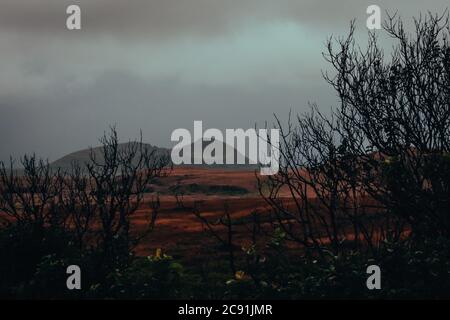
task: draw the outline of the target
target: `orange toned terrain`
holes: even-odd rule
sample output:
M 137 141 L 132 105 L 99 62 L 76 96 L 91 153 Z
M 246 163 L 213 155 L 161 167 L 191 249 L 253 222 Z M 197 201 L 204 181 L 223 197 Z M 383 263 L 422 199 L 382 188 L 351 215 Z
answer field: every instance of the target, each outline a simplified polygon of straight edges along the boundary
M 157 178 L 149 185 L 139 209 L 131 216 L 133 234 L 141 236 L 148 229 L 150 218 L 153 212 L 153 205 L 158 194 L 160 205 L 157 210 L 158 214 L 154 229 L 144 237 L 135 251 L 139 255 L 144 256 L 153 255 L 158 248 L 167 254 L 189 260 L 206 259 L 210 258 L 219 252 L 225 251 L 218 240 L 208 232 L 202 222 L 193 212 L 199 213 L 210 222 L 214 222 L 224 215 L 226 206 L 233 221 L 233 244 L 240 247 L 250 245 L 252 240 L 253 217 L 251 213 L 256 213 L 260 222 L 258 226 L 268 231 L 272 231 L 269 220 L 270 207 L 261 196 L 258 189 L 257 170 L 246 168 L 234 169 L 190 166 L 192 167 L 175 167 L 168 176 Z M 282 189 L 278 194 L 278 199 L 283 198 L 284 206 L 294 205 L 292 197 L 287 190 Z M 227 234 L 224 225 L 218 224 L 213 227 L 224 240 Z M 263 229 L 257 240 L 263 242 L 267 240 Z M 308 190 L 308 198 L 312 199 L 317 198 L 312 190 Z M 298 244 L 289 241 L 288 246 L 294 248 L 298 248 Z M 349 229 L 349 237 L 353 235 Z M 325 237 L 322 242 L 328 241 Z
M 143 203 L 138 211 L 133 217 L 133 224 L 137 231 L 144 229 L 148 222 L 148 218 L 152 211 L 151 203 L 155 198 L 155 193 L 159 193 L 161 206 L 158 212 L 158 217 L 154 231 L 146 238 L 138 248 L 137 253 L 141 255 L 153 254 L 156 248 L 160 248 L 169 254 L 175 254 L 184 252 L 197 253 L 218 243 L 217 240 L 205 233 L 202 223 L 194 214 L 192 208 L 196 202 L 198 210 L 202 215 L 212 221 L 223 215 L 226 204 L 233 219 L 249 217 L 252 211 L 260 213 L 267 212 L 268 208 L 265 202 L 259 194 L 255 171 L 247 169 L 237 170 L 197 167 L 175 167 L 168 177 L 161 178 L 152 193 L 146 194 Z M 250 237 L 250 232 L 245 226 L 238 227 L 236 238 L 246 242 Z M 172 191 L 175 186 L 179 186 L 183 191 L 178 200 L 182 200 L 184 207 L 180 207 L 177 203 L 176 192 Z
M 211 253 L 216 253 L 221 247 L 219 241 L 206 230 L 201 221 L 193 212 L 194 202 L 202 216 L 213 222 L 224 215 L 224 209 L 226 205 L 233 220 L 233 243 L 241 247 L 250 245 L 252 238 L 252 212 L 257 213 L 261 220 L 261 227 L 271 230 L 268 215 L 270 208 L 258 192 L 256 172 L 250 169 L 232 170 L 220 168 L 190 167 L 175 167 L 168 177 L 160 178 L 157 184 L 152 184 L 154 190 L 146 194 L 140 209 L 133 216 L 133 228 L 138 232 L 144 230 L 147 225 L 152 211 L 151 204 L 155 198 L 155 194 L 159 192 L 161 205 L 159 209 L 155 229 L 141 243 L 135 252 L 140 255 L 152 255 L 157 248 L 161 248 L 165 253 L 189 259 L 195 259 L 203 257 L 211 257 Z M 283 198 L 286 206 L 294 205 L 292 198 L 287 190 L 280 190 L 278 199 Z M 180 206 L 173 190 L 177 185 L 184 193 L 178 196 L 178 200 L 182 200 L 183 206 Z M 219 225 L 214 227 L 224 239 L 226 234 L 224 226 Z M 313 199 L 317 197 L 312 190 L 308 190 L 308 198 Z M 354 235 L 353 230 L 349 229 L 347 233 L 350 241 Z M 293 249 L 300 245 L 290 242 L 286 244 Z M 321 238 L 320 242 L 327 243 L 329 238 Z M 373 238 L 380 237 L 375 230 Z

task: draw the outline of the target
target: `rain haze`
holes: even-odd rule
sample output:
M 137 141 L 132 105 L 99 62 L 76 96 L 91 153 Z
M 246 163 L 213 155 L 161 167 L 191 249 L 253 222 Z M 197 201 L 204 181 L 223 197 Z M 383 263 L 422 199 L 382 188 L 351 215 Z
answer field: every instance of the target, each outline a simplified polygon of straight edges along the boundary
M 273 113 L 286 118 L 290 110 L 300 114 L 308 109 L 308 102 L 315 102 L 322 108 L 329 108 L 338 101 L 333 91 L 322 78 L 322 71 L 330 70 L 322 55 L 327 37 L 347 35 L 351 19 L 356 19 L 359 33 L 366 34 L 366 8 L 375 3 L 383 10 L 398 11 L 405 20 L 426 12 L 429 3 L 422 1 L 368 1 L 352 0 L 330 1 L 286 0 L 163 0 L 138 1 L 98 0 L 66 1 L 0 0 L 0 161 L 33 152 L 52 161 L 68 153 L 98 144 L 98 137 L 112 124 L 116 124 L 122 140 L 135 139 L 142 128 L 144 141 L 158 146 L 169 147 L 171 132 L 177 128 L 192 128 L 194 120 L 202 120 L 207 128 L 249 128 L 273 121 Z M 82 30 L 66 30 L 66 7 L 75 3 L 81 7 Z M 440 14 L 448 5 L 447 1 L 435 0 L 432 7 Z

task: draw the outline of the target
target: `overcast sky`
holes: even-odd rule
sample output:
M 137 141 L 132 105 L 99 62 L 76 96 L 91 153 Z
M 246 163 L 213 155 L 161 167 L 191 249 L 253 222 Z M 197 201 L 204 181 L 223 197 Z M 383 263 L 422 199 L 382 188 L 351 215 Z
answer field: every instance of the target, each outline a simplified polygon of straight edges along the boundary
M 205 128 L 249 128 L 273 119 L 273 113 L 285 118 L 289 111 L 300 113 L 307 109 L 308 101 L 316 102 L 323 108 L 330 108 L 336 101 L 334 93 L 322 78 L 321 73 L 329 68 L 321 56 L 326 39 L 332 35 L 345 35 L 351 19 L 356 18 L 359 32 L 365 35 L 366 7 L 376 3 L 384 10 L 397 11 L 406 19 L 428 10 L 441 13 L 448 4 L 448 0 L 419 1 L 311 0 L 74 0 L 0 0 L 0 161 L 32 152 L 52 161 L 68 153 L 97 144 L 97 139 L 110 124 L 116 123 L 122 140 L 135 139 L 142 128 L 145 142 L 161 146 L 171 146 L 170 135 L 175 128 L 193 129 L 193 120 L 203 120 Z M 82 31 L 66 31 L 66 6 L 77 3 L 82 9 Z

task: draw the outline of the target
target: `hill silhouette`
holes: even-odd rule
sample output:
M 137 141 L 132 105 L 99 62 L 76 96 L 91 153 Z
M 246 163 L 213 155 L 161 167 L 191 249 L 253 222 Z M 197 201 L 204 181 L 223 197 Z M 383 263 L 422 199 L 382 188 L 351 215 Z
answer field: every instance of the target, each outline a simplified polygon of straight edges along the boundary
M 77 151 L 69 154 L 55 161 L 50 164 L 52 168 L 57 168 L 66 169 L 71 167 L 72 163 L 76 163 L 81 166 L 85 164 L 90 162 L 90 156 L 92 151 L 97 161 L 101 163 L 103 162 L 103 147 L 94 147 Z M 155 152 L 155 155 L 170 155 L 170 150 L 166 148 L 161 148 L 150 144 L 142 143 L 143 149 L 149 152 Z M 118 145 L 119 152 L 133 146 L 133 144 L 138 144 L 141 142 L 130 142 L 126 143 L 122 143 Z
M 202 167 L 226 168 L 245 169 L 256 169 L 260 166 L 256 164 L 251 164 L 249 158 L 244 154 L 239 153 L 239 151 L 223 141 L 219 141 L 223 144 L 222 153 L 224 158 L 223 160 L 223 164 L 206 164 L 203 157 L 203 152 L 207 146 L 213 143 L 213 141 L 207 141 L 201 140 L 200 142 L 202 145 L 202 149 L 201 153 L 197 153 L 194 148 L 195 142 L 192 143 L 188 146 L 191 150 L 191 166 Z M 233 154 L 234 164 L 226 164 L 225 158 L 227 154 Z M 237 161 L 238 157 L 244 158 L 244 164 L 238 164 Z M 175 152 L 181 152 L 182 147 L 175 149 Z M 201 161 L 201 164 L 196 164 L 195 161 Z
M 86 163 L 90 162 L 91 149 L 96 159 L 101 163 L 103 161 L 102 157 L 103 147 L 94 147 L 93 149 L 89 148 L 77 151 L 64 156 L 50 163 L 50 166 L 54 169 L 60 168 L 61 169 L 68 169 L 75 163 L 82 166 Z M 245 156 L 245 164 L 216 164 L 207 165 L 202 160 L 202 164 L 194 164 L 194 159 L 203 156 L 194 152 L 194 143 L 190 144 L 191 150 L 191 164 L 182 164 L 181 166 L 209 167 L 220 168 L 255 169 L 259 166 L 250 164 L 248 157 Z M 171 149 L 163 148 L 142 142 L 143 148 L 151 152 L 155 152 L 156 155 L 166 155 L 170 156 Z M 224 148 L 223 153 L 225 157 L 227 152 L 233 152 L 235 161 L 236 163 L 238 151 L 230 146 L 224 143 Z M 130 144 L 137 144 L 140 142 L 129 142 L 125 143 L 118 144 L 119 151 L 130 147 Z M 212 142 L 202 142 L 202 150 Z

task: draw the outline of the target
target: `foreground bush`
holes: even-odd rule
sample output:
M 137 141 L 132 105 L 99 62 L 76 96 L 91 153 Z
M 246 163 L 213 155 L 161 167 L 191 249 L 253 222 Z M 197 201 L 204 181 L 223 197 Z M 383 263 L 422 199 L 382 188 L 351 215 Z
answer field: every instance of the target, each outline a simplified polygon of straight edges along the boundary
M 154 179 L 166 175 L 169 163 L 168 156 L 148 148 L 140 141 L 121 145 L 114 127 L 100 139 L 102 146 L 98 151 L 91 150 L 88 163 L 73 163 L 70 169 L 52 168 L 49 163 L 38 159 L 34 156 L 25 156 L 21 160 L 22 169 L 16 169 L 12 160 L 8 166 L 0 161 L 0 247 L 0 296 L 5 297 L 21 297 L 40 298 L 66 296 L 65 281 L 56 281 L 62 277 L 60 268 L 77 263 L 86 274 L 86 283 L 105 283 L 113 270 L 127 268 L 133 260 L 133 250 L 142 238 L 152 230 L 158 213 L 159 201 L 155 200 L 148 213 L 148 228 L 141 234 L 131 233 L 130 228 L 131 218 L 139 207 L 148 184 Z

